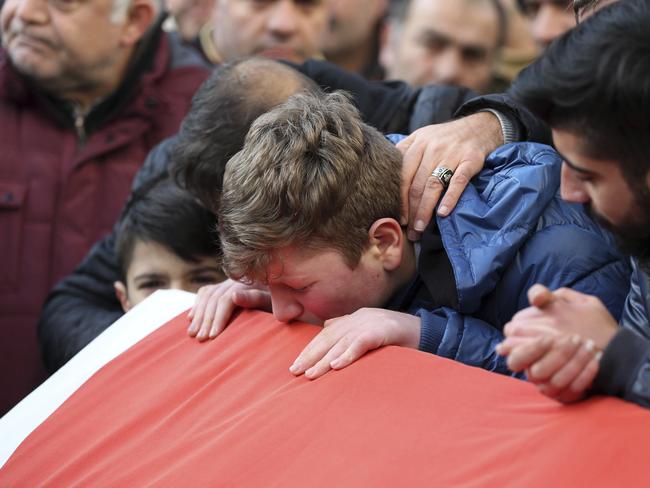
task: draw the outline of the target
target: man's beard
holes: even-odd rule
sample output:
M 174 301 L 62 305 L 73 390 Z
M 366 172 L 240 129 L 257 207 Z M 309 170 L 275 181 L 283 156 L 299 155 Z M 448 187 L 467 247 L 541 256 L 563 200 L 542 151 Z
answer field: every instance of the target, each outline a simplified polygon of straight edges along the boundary
M 636 218 L 631 216 L 623 222 L 617 224 L 613 224 L 594 211 L 591 205 L 587 204 L 586 208 L 590 216 L 603 227 L 613 234 L 620 251 L 635 258 L 644 272 L 650 274 L 650 198 L 635 196 Z M 648 209 L 648 213 L 645 212 L 641 209 Z

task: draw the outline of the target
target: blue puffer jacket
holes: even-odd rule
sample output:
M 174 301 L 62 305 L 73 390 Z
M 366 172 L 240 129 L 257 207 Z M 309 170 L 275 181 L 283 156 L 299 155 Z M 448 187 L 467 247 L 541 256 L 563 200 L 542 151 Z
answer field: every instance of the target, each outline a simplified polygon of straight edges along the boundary
M 432 310 L 414 299 L 409 310 L 421 317 L 422 324 L 420 349 L 486 369 L 510 374 L 504 360 L 494 352 L 495 345 L 503 339 L 501 329 L 516 312 L 528 306 L 526 291 L 535 283 L 541 283 L 551 288 L 568 287 L 600 298 L 615 317 L 620 317 L 630 283 L 630 263 L 616 248 L 612 236 L 591 220 L 580 205 L 565 203 L 559 196 L 561 158 L 552 148 L 538 144 L 525 143 L 503 146 L 489 156 L 482 171 L 472 181 L 461 197 L 454 211 L 446 218 L 436 217 L 438 227 L 455 279 L 458 305 L 454 309 L 445 307 Z

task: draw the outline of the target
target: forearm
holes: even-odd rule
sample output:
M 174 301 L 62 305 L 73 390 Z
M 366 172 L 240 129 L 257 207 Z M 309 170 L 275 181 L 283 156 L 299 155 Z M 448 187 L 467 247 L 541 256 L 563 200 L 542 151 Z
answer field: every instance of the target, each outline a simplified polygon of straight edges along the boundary
M 113 288 L 113 282 L 119 279 L 119 272 L 115 263 L 113 247 L 113 236 L 111 235 L 98 243 L 90 252 L 75 272 L 62 280 L 53 290 L 45 304 L 38 325 L 39 342 L 43 358 L 49 371 L 55 371 L 123 314 Z
M 299 65 L 287 63 L 311 79 L 323 89 L 327 91 L 344 90 L 350 93 L 365 122 L 384 133 L 402 133 L 407 131 L 411 109 L 420 91 L 402 82 L 372 82 L 358 75 L 344 70 L 330 63 L 323 61 L 311 60 Z

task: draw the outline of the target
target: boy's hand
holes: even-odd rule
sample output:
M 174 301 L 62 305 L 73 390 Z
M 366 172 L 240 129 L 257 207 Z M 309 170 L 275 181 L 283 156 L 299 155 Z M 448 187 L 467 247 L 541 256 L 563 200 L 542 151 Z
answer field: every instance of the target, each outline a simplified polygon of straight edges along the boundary
M 318 378 L 331 369 L 341 369 L 355 361 L 367 352 L 385 345 L 396 345 L 417 348 L 420 340 L 420 319 L 413 315 L 376 308 L 363 308 L 349 315 L 329 320 L 325 322 L 323 331 L 318 334 L 299 355 L 290 368 L 291 372 L 296 375 L 304 374 L 310 379 Z
M 201 287 L 198 292 L 196 301 L 188 315 L 192 321 L 188 329 L 188 334 L 202 341 L 208 339 L 213 339 L 223 331 L 231 319 L 234 312 L 237 308 L 253 308 L 271 311 L 271 300 L 269 292 L 265 288 L 248 285 L 229 279 L 221 283 Z
M 463 191 L 473 176 L 482 170 L 485 158 L 504 141 L 497 117 L 489 113 L 477 113 L 450 122 L 422 127 L 400 142 L 395 146 L 403 153 L 402 188 L 403 224 L 408 223 L 408 239 L 416 240 L 432 218 L 434 209 L 444 191 L 444 196 L 438 209 L 438 215 L 446 216 L 453 210 Z M 442 165 L 454 172 L 446 193 L 439 180 L 431 175 L 433 170 Z

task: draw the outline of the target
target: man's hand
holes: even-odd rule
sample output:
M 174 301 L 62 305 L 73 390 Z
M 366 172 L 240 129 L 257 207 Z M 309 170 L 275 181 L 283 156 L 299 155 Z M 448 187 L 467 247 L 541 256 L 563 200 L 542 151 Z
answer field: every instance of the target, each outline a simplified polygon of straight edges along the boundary
M 602 352 L 617 331 L 618 325 L 598 298 L 564 288 L 552 292 L 542 285 L 534 285 L 528 292 L 529 301 L 534 306 L 518 312 L 504 328 L 506 340 L 497 347 L 497 353 L 508 357 L 508 367 L 515 372 L 525 370 L 530 381 L 537 384 L 542 393 L 563 402 L 572 402 L 581 399 L 596 377 Z
M 447 216 L 455 206 L 468 183 L 483 167 L 485 158 L 495 149 L 503 143 L 503 137 L 498 119 L 491 113 L 481 112 L 451 122 L 423 127 L 413 132 L 410 136 L 398 143 L 397 147 L 403 154 L 402 186 L 403 224 L 408 223 L 408 239 L 416 240 L 432 218 L 434 209 L 444 191 L 445 194 L 438 209 L 438 215 Z M 455 172 L 445 193 L 439 180 L 431 175 L 432 171 L 439 166 L 443 166 Z
M 552 292 L 540 285 L 534 285 L 529 292 L 529 300 L 538 306 L 530 307 L 518 312 L 504 328 L 505 336 L 515 336 L 528 335 L 536 326 L 543 325 L 564 333 L 576 334 L 583 338 L 592 340 L 596 348 L 603 350 L 607 345 L 618 329 L 618 324 L 598 298 L 566 288 L 562 288 Z
M 230 321 L 234 311 L 238 308 L 253 308 L 271 311 L 271 300 L 269 292 L 265 288 L 247 285 L 229 279 L 219 284 L 203 286 L 199 289 L 196 301 L 188 315 L 192 320 L 187 333 L 201 341 L 208 339 L 213 339 L 222 332 Z
M 583 398 L 587 390 L 593 382 L 598 372 L 599 362 L 601 354 L 595 347 L 591 340 L 585 340 L 576 335 L 560 333 L 552 329 L 548 329 L 545 334 L 541 328 L 537 329 L 538 336 L 524 339 L 517 337 L 509 337 L 497 347 L 497 353 L 508 357 L 507 364 L 511 370 L 517 372 L 525 370 L 529 381 L 536 384 L 541 392 L 548 396 L 564 403 L 574 402 Z
M 358 359 L 367 352 L 385 345 L 396 345 L 417 348 L 420 340 L 420 319 L 413 315 L 376 308 L 363 308 L 349 315 L 329 320 L 325 322 L 323 331 L 318 334 L 299 355 L 290 368 L 291 372 L 296 375 L 304 373 L 307 378 L 314 379 L 320 377 L 331 369 L 342 369 Z

